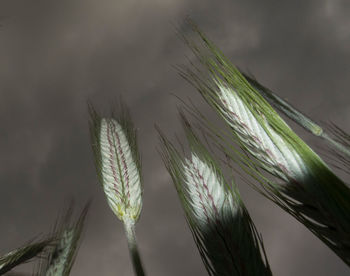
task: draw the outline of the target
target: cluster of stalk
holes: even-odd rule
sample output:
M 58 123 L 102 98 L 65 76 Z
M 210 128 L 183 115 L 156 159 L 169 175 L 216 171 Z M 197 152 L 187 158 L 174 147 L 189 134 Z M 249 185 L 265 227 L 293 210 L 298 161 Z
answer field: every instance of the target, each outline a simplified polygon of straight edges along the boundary
M 338 177 L 330 168 L 287 124 L 273 108 L 271 104 L 314 134 L 328 141 L 334 158 L 340 160 L 345 170 L 349 169 L 349 136 L 338 127 L 333 126 L 331 135 L 314 122 L 252 78 L 239 71 L 220 51 L 193 23 L 188 22 L 198 40 L 182 36 L 192 50 L 198 62 L 179 67 L 179 73 L 196 88 L 207 102 L 224 120 L 228 127 L 226 131 L 218 128 L 192 105 L 185 105 L 184 109 L 195 120 L 207 140 L 216 145 L 230 161 L 236 163 L 247 175 L 255 180 L 253 187 L 297 219 L 338 255 L 346 264 L 350 265 L 350 190 L 346 183 Z M 158 127 L 161 146 L 161 155 L 173 182 L 184 210 L 186 219 L 201 257 L 209 275 L 272 275 L 265 252 L 261 236 L 254 225 L 233 181 L 229 184 L 222 172 L 221 165 L 203 143 L 184 113 L 180 115 L 188 142 L 188 154 L 178 150 Z M 136 132 L 125 107 L 121 106 L 120 115 L 115 118 L 103 118 L 90 106 L 91 131 L 97 171 L 109 204 L 115 214 L 124 224 L 136 275 L 144 275 L 136 243 L 134 227 L 140 215 L 142 203 L 142 191 L 139 153 L 137 149 Z
M 220 115 L 227 126 L 226 130 L 217 127 L 193 105 L 185 105 L 184 109 L 199 127 L 208 144 L 214 144 L 229 161 L 238 165 L 253 182 L 253 188 L 282 208 L 303 224 L 348 265 L 350 265 L 350 190 L 348 184 L 338 177 L 328 165 L 289 127 L 272 106 L 329 144 L 329 154 L 346 173 L 350 172 L 350 136 L 334 124 L 328 132 L 250 76 L 245 74 L 232 64 L 210 40 L 190 20 L 188 24 L 196 38 L 183 36 L 184 41 L 192 50 L 197 61 L 178 68 L 180 74 L 195 87 L 209 105 Z M 261 237 L 252 220 L 233 180 L 229 182 L 223 173 L 222 165 L 204 143 L 184 112 L 179 113 L 186 136 L 188 152 L 181 151 L 158 129 L 161 146 L 161 156 L 173 182 L 184 211 L 187 222 L 201 257 L 209 275 L 272 275 Z M 135 236 L 135 227 L 141 212 L 143 191 L 140 155 L 138 149 L 136 130 L 132 122 L 127 108 L 121 103 L 116 116 L 102 117 L 90 104 L 90 132 L 97 174 L 111 209 L 124 226 L 135 275 L 145 275 Z M 17 265 L 39 254 L 47 254 L 35 275 L 59 276 L 69 275 L 76 253 L 78 243 L 87 209 L 85 208 L 76 225 L 70 226 L 67 217 L 51 238 L 18 249 L 0 258 L 0 276 Z
M 293 216 L 302 223 L 341 258 L 346 264 L 350 266 L 350 190 L 348 184 L 338 177 L 331 169 L 286 123 L 272 107 L 271 104 L 287 116 L 315 135 L 327 141 L 330 148 L 330 152 L 334 160 L 338 160 L 338 165 L 349 174 L 350 146 L 350 136 L 334 124 L 329 133 L 309 118 L 294 108 L 271 91 L 260 84 L 253 78 L 239 71 L 223 54 L 198 28 L 194 23 L 189 23 L 198 39 L 183 37 L 196 56 L 199 65 L 179 66 L 180 74 L 193 85 L 211 107 L 224 119 L 229 131 L 224 131 L 215 127 L 207 118 L 192 106 L 185 107 L 197 120 L 230 161 L 234 162 L 251 177 L 255 180 L 254 188 Z

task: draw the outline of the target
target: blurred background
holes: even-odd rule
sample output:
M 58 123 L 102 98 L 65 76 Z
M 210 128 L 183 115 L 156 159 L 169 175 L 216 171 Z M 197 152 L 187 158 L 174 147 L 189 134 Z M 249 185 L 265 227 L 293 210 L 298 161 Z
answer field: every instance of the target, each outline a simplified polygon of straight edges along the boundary
M 134 122 L 139 131 L 139 143 L 143 160 L 144 202 L 142 214 L 136 230 L 144 265 L 148 275 L 206 275 L 204 268 L 186 223 L 174 188 L 157 152 L 158 140 L 154 126 L 156 122 L 170 138 L 177 132 L 183 140 L 177 113 L 178 101 L 172 94 L 185 98 L 190 97 L 204 113 L 211 111 L 193 88 L 180 78 L 172 66 L 185 63 L 191 54 L 176 35 L 176 27 L 183 28 L 185 16 L 190 16 L 237 66 L 254 74 L 258 80 L 319 122 L 332 121 L 350 132 L 349 78 L 350 68 L 350 2 L 345 0 L 284 1 L 192 0 L 31 0 L 0 0 L 0 220 L 1 254 L 21 245 L 32 238 L 50 231 L 58 215 L 63 212 L 71 199 L 75 199 L 78 212 L 89 198 L 94 198 L 81 247 L 71 275 L 133 275 L 122 226 L 109 208 L 96 176 L 90 145 L 88 126 L 87 100 L 91 100 L 98 110 L 108 113 L 121 94 L 131 110 Z M 250 188 L 247 184 L 238 181 L 239 188 L 258 229 L 262 233 L 270 264 L 275 275 L 349 275 L 349 268 L 303 226 Z M 317 144 L 313 138 L 296 128 L 309 144 Z M 32 272 L 31 265 L 21 266 L 17 271 Z

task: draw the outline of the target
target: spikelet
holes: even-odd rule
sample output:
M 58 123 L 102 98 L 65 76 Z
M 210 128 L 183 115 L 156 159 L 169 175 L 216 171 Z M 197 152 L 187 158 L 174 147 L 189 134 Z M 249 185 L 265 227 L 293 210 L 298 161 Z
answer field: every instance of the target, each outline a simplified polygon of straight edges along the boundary
M 237 188 L 227 185 L 220 170 L 208 152 L 193 133 L 189 124 L 183 116 L 183 120 L 191 150 L 191 154 L 189 158 L 182 157 L 171 143 L 160 133 L 163 150 L 163 160 L 172 178 L 185 212 L 186 217 L 198 249 L 209 275 L 272 275 L 263 249 L 263 244 L 247 211 L 241 199 Z
M 233 160 L 238 162 L 243 169 L 260 182 L 261 186 L 255 186 L 259 191 L 295 217 L 326 244 L 345 262 L 350 266 L 350 189 L 340 178 L 336 176 L 321 158 L 301 139 L 293 131 L 263 97 L 242 74 L 198 28 L 194 23 L 190 22 L 194 32 L 198 34 L 201 45 L 184 37 L 185 42 L 189 45 L 205 70 L 193 66 L 180 69 L 180 74 L 194 86 L 208 103 L 223 117 L 230 127 L 232 132 L 230 145 L 220 131 L 207 124 L 208 120 L 204 120 L 207 128 L 212 132 L 212 136 L 220 143 L 225 154 Z M 269 180 L 261 173 L 261 168 L 284 182 L 276 184 L 275 179 Z M 232 142 L 239 146 L 245 153 L 249 153 L 246 158 L 242 158 L 233 147 Z M 306 127 L 316 127 L 309 122 L 304 122 Z
M 91 116 L 90 127 L 92 139 L 92 145 L 95 155 L 95 160 L 97 172 L 107 198 L 108 204 L 116 216 L 123 221 L 131 221 L 134 223 L 138 220 L 142 206 L 142 192 L 139 155 L 137 151 L 136 136 L 136 132 L 130 120 L 127 110 L 123 108 L 119 119 L 109 118 L 103 118 L 98 115 L 90 105 L 90 112 Z

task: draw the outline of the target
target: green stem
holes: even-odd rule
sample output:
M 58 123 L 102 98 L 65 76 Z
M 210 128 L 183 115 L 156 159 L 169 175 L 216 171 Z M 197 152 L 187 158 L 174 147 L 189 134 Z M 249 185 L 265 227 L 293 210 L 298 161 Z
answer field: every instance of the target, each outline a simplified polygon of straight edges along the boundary
M 143 276 L 145 275 L 142 264 L 139 252 L 137 246 L 135 232 L 135 223 L 131 221 L 124 221 L 124 226 L 127 238 L 130 255 L 132 262 L 135 274 L 135 275 L 139 276 Z

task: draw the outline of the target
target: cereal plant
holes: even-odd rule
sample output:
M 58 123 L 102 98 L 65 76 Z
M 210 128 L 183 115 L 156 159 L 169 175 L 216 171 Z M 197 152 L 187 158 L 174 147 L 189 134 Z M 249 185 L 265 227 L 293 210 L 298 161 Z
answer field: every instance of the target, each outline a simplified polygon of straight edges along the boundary
M 175 145 L 159 127 L 160 155 L 171 177 L 188 225 L 205 267 L 209 275 L 272 275 L 263 243 L 263 238 L 254 224 L 242 199 L 235 181 L 223 174 L 229 169 L 234 176 L 238 166 L 239 174 L 243 173 L 247 184 L 291 215 L 306 227 L 348 265 L 350 265 L 350 186 L 334 172 L 326 162 L 290 128 L 277 111 L 283 114 L 326 142 L 329 155 L 337 167 L 350 174 L 350 135 L 333 123 L 325 129 L 260 83 L 252 76 L 243 72 L 227 59 L 220 49 L 189 19 L 186 25 L 192 30 L 191 34 L 179 34 L 194 55 L 195 61 L 177 67 L 178 73 L 194 87 L 224 122 L 226 128 L 218 127 L 192 103 L 183 101 L 179 116 L 186 134 L 186 145 Z M 119 106 L 113 107 L 116 111 L 104 117 L 89 104 L 91 142 L 97 175 L 108 204 L 115 216 L 123 223 L 135 275 L 146 275 L 136 239 L 136 226 L 141 214 L 143 189 L 141 166 L 136 130 L 127 107 L 121 100 Z M 78 249 L 88 209 L 88 203 L 75 223 L 71 222 L 71 209 L 47 237 L 31 242 L 0 257 L 0 275 L 7 273 L 17 266 L 34 258 L 39 257 L 39 264 L 32 275 L 65 276 L 70 274 Z

